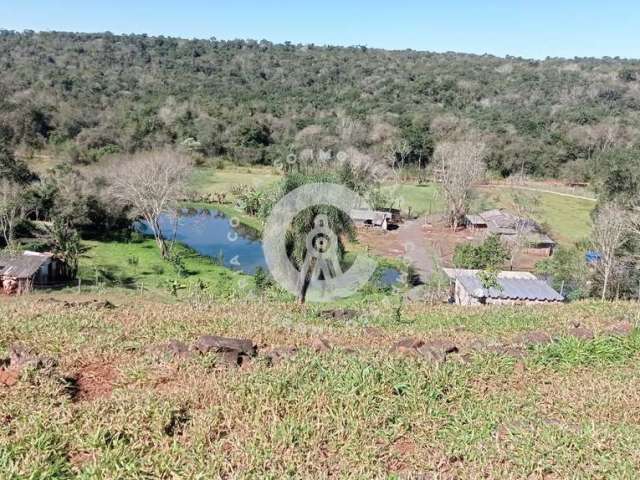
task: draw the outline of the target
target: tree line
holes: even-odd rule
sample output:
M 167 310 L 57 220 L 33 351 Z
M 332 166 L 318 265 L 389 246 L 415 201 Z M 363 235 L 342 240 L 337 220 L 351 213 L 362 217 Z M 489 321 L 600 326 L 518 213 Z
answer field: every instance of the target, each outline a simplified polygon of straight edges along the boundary
M 0 31 L 0 144 L 26 159 L 43 151 L 73 163 L 92 164 L 113 153 L 129 153 L 178 145 L 204 157 L 223 157 L 234 162 L 270 164 L 293 151 L 352 148 L 376 161 L 423 167 L 433 164 L 436 143 L 466 140 L 470 131 L 487 147 L 486 168 L 501 176 L 519 174 L 603 183 L 603 176 L 617 165 L 638 158 L 640 123 L 640 61 L 614 58 L 595 59 L 587 58 L 534 60 L 460 54 L 378 50 L 361 47 L 325 47 L 247 40 L 221 41 L 214 39 L 196 40 L 140 35 L 17 32 Z

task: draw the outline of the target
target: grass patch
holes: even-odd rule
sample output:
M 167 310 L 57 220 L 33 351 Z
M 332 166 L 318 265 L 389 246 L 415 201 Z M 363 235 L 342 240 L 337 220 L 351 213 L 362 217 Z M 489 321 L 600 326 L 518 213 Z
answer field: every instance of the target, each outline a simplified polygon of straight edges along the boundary
M 497 309 L 510 319 L 498 334 L 499 315 L 478 309 L 417 305 L 410 306 L 405 316 L 415 323 L 398 324 L 389 320 L 392 307 L 383 300 L 353 302 L 364 318 L 355 322 L 329 322 L 318 318 L 315 310 L 288 303 L 236 300 L 206 304 L 158 304 L 147 297 L 119 298 L 115 311 L 68 307 L 47 300 L 50 294 L 10 299 L 0 304 L 4 327 L 0 332 L 0 350 L 18 342 L 59 360 L 57 375 L 33 372 L 13 387 L 0 389 L 0 469 L 2 478 L 196 478 L 200 476 L 235 478 L 324 478 L 329 471 L 338 478 L 402 478 L 408 475 L 438 476 L 445 469 L 457 478 L 594 478 L 638 478 L 636 455 L 640 439 L 635 407 L 640 400 L 640 376 L 635 362 L 616 363 L 628 353 L 628 346 L 614 345 L 622 350 L 594 368 L 582 362 L 584 369 L 555 369 L 542 362 L 516 373 L 513 361 L 484 356 L 473 357 L 469 363 L 447 362 L 443 366 L 389 354 L 390 345 L 404 335 L 452 338 L 462 349 L 477 334 L 511 335 L 535 327 L 557 328 L 565 320 L 578 318 L 590 327 L 631 314 L 635 306 L 621 302 L 610 305 L 586 303 L 543 309 L 534 317 L 527 308 Z M 251 338 L 264 350 L 277 346 L 299 346 L 298 356 L 271 367 L 261 359 L 241 369 L 217 369 L 209 357 L 162 362 L 149 357 L 149 347 L 173 338 L 190 343 L 204 334 Z M 88 365 L 108 366 L 114 373 L 112 383 L 97 396 L 72 402 L 58 378 L 79 373 Z M 335 348 L 323 354 L 310 349 L 311 338 L 326 337 Z M 567 356 L 572 350 L 559 343 L 558 355 Z M 81 300 L 87 296 L 60 297 Z
M 199 255 L 192 250 L 179 244 L 175 245 L 174 252 L 180 256 L 187 276 L 183 278 L 170 262 L 163 260 L 154 241 L 149 238 L 139 243 L 88 241 L 82 242 L 87 249 L 80 262 L 80 277 L 84 284 L 99 284 L 134 289 L 140 288 L 167 289 L 171 282 L 176 281 L 184 288 L 200 283 L 209 290 L 221 295 L 231 295 L 236 289 L 242 279 L 252 283 L 252 277 L 240 274 L 218 265 L 211 259 Z
M 586 341 L 573 338 L 562 338 L 536 351 L 537 355 L 535 361 L 542 365 L 555 367 L 592 366 L 620 363 L 627 361 L 637 356 L 640 351 L 640 335 L 637 331 L 628 337 L 609 336 Z
M 588 237 L 590 233 L 592 224 L 590 215 L 595 206 L 595 202 L 550 193 L 523 191 L 505 188 L 479 189 L 471 210 L 476 212 L 494 208 L 504 208 L 508 210 L 512 204 L 514 191 L 531 196 L 539 200 L 534 217 L 536 221 L 549 227 L 552 237 L 561 244 L 573 244 Z M 410 212 L 415 215 L 438 213 L 445 212 L 446 206 L 437 184 L 415 185 L 402 184 L 404 185 L 389 185 L 384 187 L 384 191 L 393 196 L 394 207 L 400 206 L 401 210 L 406 213 Z
M 505 188 L 499 188 L 488 190 L 481 190 L 478 198 L 474 207 L 476 211 L 493 208 L 508 208 L 513 202 L 513 193 L 517 192 L 538 199 L 539 205 L 534 207 L 537 211 L 534 215 L 534 219 L 540 223 L 548 225 L 552 237 L 560 244 L 573 244 L 589 237 L 592 224 L 590 215 L 595 207 L 595 203 L 591 201 L 547 193 L 514 190 Z
M 219 169 L 212 167 L 200 168 L 195 171 L 192 177 L 190 184 L 191 188 L 197 192 L 204 194 L 219 193 L 229 193 L 234 186 L 243 185 L 247 185 L 257 189 L 267 187 L 278 181 L 281 177 L 273 167 L 258 166 L 242 167 L 231 165 L 225 165 L 225 168 Z
M 445 205 L 437 185 L 433 184 L 417 185 L 411 184 L 384 185 L 383 191 L 392 196 L 392 207 L 396 208 L 400 208 L 402 212 L 406 214 L 416 215 L 431 214 L 445 211 Z

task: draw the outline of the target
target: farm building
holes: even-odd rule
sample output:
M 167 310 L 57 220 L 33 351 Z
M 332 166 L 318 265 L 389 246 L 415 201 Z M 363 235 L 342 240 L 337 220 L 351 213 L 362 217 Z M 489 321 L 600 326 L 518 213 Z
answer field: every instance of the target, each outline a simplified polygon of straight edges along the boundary
M 533 220 L 521 218 L 503 210 L 493 209 L 478 214 L 466 216 L 466 225 L 474 230 L 486 230 L 488 233 L 498 235 L 507 243 L 513 243 L 524 237 L 524 242 L 529 253 L 548 256 L 552 255 L 556 244 L 549 236 L 543 233 L 541 227 Z
M 30 292 L 35 288 L 49 287 L 54 286 L 65 280 L 66 271 L 65 264 L 49 253 L 39 253 L 26 251 L 21 255 L 0 255 L 0 292 L 6 294 L 22 294 Z
M 443 269 L 452 282 L 452 297 L 456 304 L 469 306 L 487 304 L 502 305 L 525 304 L 529 305 L 555 303 L 563 302 L 564 298 L 544 281 L 539 279 L 529 272 L 500 272 L 497 279 L 500 288 L 484 288 L 476 270 L 452 269 Z
M 359 209 L 355 209 L 350 212 L 351 218 L 357 226 L 377 227 L 386 230 L 392 222 L 394 217 L 392 212 Z

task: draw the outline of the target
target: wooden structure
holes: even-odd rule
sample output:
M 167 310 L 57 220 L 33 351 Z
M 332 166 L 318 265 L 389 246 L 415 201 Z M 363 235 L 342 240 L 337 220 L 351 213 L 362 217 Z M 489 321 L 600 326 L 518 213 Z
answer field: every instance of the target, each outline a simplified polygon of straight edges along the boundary
M 532 220 L 518 217 L 508 212 L 501 210 L 495 209 L 483 212 L 478 214 L 466 216 L 466 225 L 473 230 L 486 230 L 487 233 L 498 235 L 506 244 L 512 244 L 517 241 L 524 243 L 524 247 L 527 252 L 535 255 L 546 256 L 552 256 L 556 243 L 549 236 L 542 232 L 542 227 Z
M 359 209 L 355 209 L 350 212 L 351 218 L 357 226 L 373 227 L 387 230 L 389 226 L 394 223 L 393 220 L 394 217 L 392 212 Z
M 14 294 L 18 295 L 28 293 L 37 288 L 45 288 L 55 286 L 66 280 L 66 271 L 65 264 L 56 258 L 50 253 L 40 253 L 27 251 L 20 255 L 0 255 L 0 293 L 11 295 Z

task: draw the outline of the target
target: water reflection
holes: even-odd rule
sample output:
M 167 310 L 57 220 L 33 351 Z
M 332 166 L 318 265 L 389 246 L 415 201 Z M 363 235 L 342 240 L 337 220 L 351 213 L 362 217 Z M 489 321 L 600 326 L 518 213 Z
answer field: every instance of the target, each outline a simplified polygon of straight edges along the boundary
M 192 208 L 184 208 L 177 211 L 175 215 L 162 215 L 160 223 L 165 238 L 175 240 L 189 247 L 201 255 L 213 258 L 228 268 L 253 275 L 258 267 L 267 268 L 259 232 L 252 228 L 231 219 L 221 211 L 214 209 Z M 381 286 L 391 286 L 400 282 L 401 274 L 399 270 L 390 267 L 382 269 L 377 280 Z M 152 235 L 151 229 L 145 223 L 141 223 L 136 226 L 146 235 Z
M 160 223 L 165 238 L 175 240 L 191 248 L 201 255 L 217 259 L 226 267 L 253 275 L 258 267 L 266 268 L 266 264 L 259 233 L 251 228 L 238 222 L 233 222 L 226 214 L 214 209 L 188 208 L 177 210 L 176 215 L 162 215 Z M 151 230 L 144 222 L 141 226 L 142 233 L 151 234 Z

